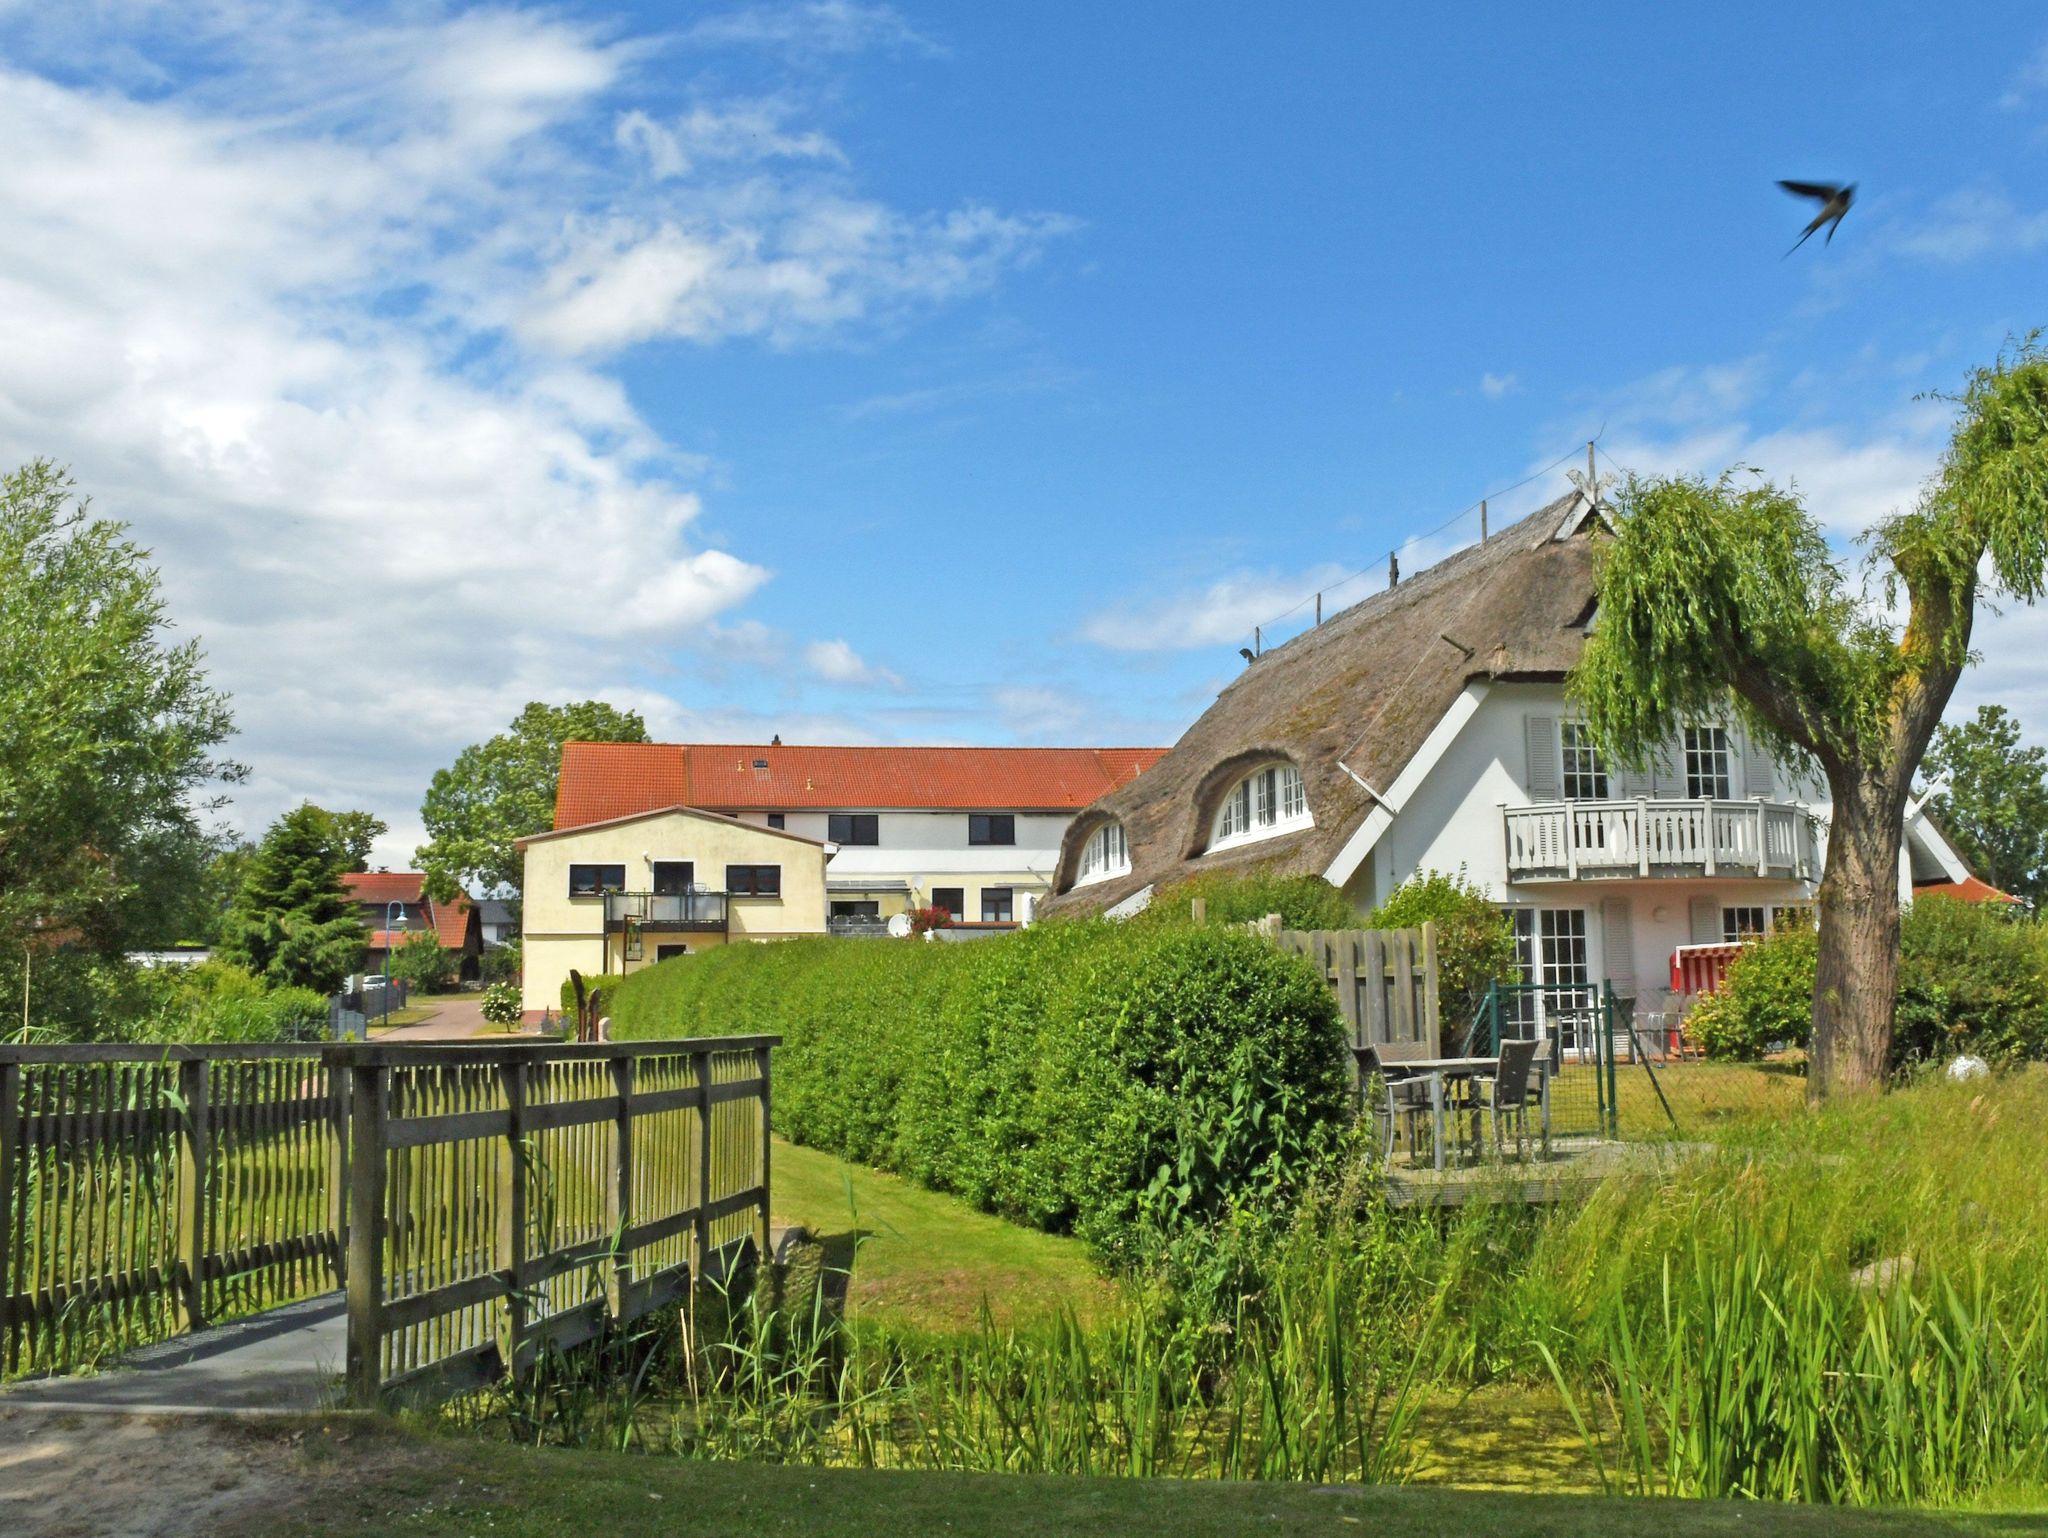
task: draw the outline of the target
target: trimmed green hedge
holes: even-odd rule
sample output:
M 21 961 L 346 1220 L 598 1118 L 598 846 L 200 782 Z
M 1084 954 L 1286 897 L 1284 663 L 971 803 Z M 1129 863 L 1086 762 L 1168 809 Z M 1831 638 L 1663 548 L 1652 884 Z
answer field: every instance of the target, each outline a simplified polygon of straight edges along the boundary
M 612 974 L 594 975 L 585 974 L 583 978 L 587 996 L 590 992 L 601 989 L 604 993 L 607 1012 L 625 980 L 625 976 Z M 561 1010 L 573 1018 L 576 1002 L 573 980 L 565 978 L 560 987 L 559 993 Z
M 1241 930 L 1070 921 L 967 944 L 816 939 L 729 947 L 644 969 L 620 986 L 610 1006 L 615 1038 L 639 1039 L 761 1031 L 785 1037 L 774 1063 L 776 1126 L 794 1140 L 890 1170 L 1035 1227 L 1077 1233 L 1113 1262 L 1135 1258 L 1148 1234 L 1202 1220 L 1287 1187 L 1342 1119 L 1347 1094 L 1342 1027 L 1331 994 L 1308 964 Z

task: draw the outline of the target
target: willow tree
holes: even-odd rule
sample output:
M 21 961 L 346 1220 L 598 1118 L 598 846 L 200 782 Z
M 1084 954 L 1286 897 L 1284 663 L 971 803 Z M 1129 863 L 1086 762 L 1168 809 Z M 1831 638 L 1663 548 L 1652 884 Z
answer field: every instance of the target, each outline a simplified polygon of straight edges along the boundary
M 1967 660 L 1978 597 L 1997 594 L 2029 602 L 2042 596 L 2048 560 L 2048 357 L 2031 338 L 1972 376 L 1962 394 L 1948 450 L 1911 511 L 1893 515 L 1868 534 L 1866 580 L 1855 583 L 1795 494 L 1733 470 L 1714 482 L 1689 477 L 1629 479 L 1614 498 L 1615 533 L 1598 556 L 1598 620 L 1570 684 L 1596 737 L 1616 761 L 1642 769 L 1682 722 L 1732 707 L 1746 727 L 1786 759 L 1816 766 L 1831 792 L 1832 812 L 1819 905 L 1819 962 L 1815 989 L 1809 1091 L 1815 1097 L 1878 1086 L 1885 1071 L 1898 984 L 1900 862 L 1911 781 Z

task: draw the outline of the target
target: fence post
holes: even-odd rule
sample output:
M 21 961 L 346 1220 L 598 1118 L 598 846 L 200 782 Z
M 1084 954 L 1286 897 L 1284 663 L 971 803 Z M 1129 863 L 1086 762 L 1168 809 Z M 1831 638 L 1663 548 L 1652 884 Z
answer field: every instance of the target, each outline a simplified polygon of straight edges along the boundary
M 760 1265 L 766 1266 L 770 1260 L 771 1210 L 770 1177 L 772 1146 L 771 1136 L 770 1048 L 756 1048 L 756 1063 L 759 1082 L 760 1132 L 759 1205 L 757 1221 Z
M 505 1298 L 502 1353 L 507 1374 L 519 1373 L 528 1322 L 526 1289 L 529 1187 L 526 1112 L 529 1090 L 526 1061 L 519 1057 L 501 1065 L 500 1074 L 508 1111 L 507 1144 L 498 1172 L 498 1257 L 509 1284 Z
M 1609 1138 L 1618 1140 L 1618 1113 L 1615 1038 L 1615 1000 L 1612 982 L 1602 983 L 1604 996 L 1606 1097 L 1607 1101 Z
M 712 1131 L 711 1073 L 709 1053 L 702 1051 L 691 1054 L 699 1093 L 699 1118 L 697 1158 L 697 1197 L 694 1227 L 694 1254 L 691 1282 L 693 1290 L 703 1282 L 711 1253 L 710 1219 L 711 1191 Z
M 618 1105 L 615 1121 L 615 1155 L 607 1172 L 605 1191 L 605 1220 L 614 1245 L 606 1269 L 606 1289 L 609 1312 L 614 1323 L 623 1323 L 627 1316 L 627 1294 L 632 1281 L 632 1255 L 625 1242 L 626 1231 L 633 1225 L 634 1153 L 633 1143 L 635 1132 L 633 1101 L 636 1061 L 629 1055 L 613 1058 L 610 1063 Z
M 1426 1021 L 1432 1057 L 1442 1056 L 1437 936 L 1434 920 L 1426 920 L 1421 927 L 1422 941 L 1422 1005 Z
M 15 1186 L 18 1175 L 16 1159 L 21 1137 L 21 1064 L 0 1062 L 0 1372 L 12 1372 L 18 1365 L 14 1308 L 13 1251 L 21 1239 L 4 1219 L 16 1212 Z
M 1191 900 L 1191 917 L 1193 924 L 1199 927 L 1207 924 L 1207 906 L 1206 899 L 1202 897 L 1196 897 Z
M 179 1093 L 185 1106 L 179 1155 L 179 1180 L 176 1213 L 178 1281 L 177 1290 L 187 1332 L 202 1329 L 205 1323 L 204 1278 L 206 1255 L 207 1180 L 210 1163 L 209 1065 L 205 1057 L 188 1058 L 178 1063 Z
M 337 1287 L 346 1287 L 348 1274 L 349 1229 L 351 1216 L 349 1199 L 351 1162 L 349 1101 L 352 1072 L 326 1062 L 321 1070 L 327 1077 L 329 1133 L 331 1140 L 327 1163 L 329 1231 L 333 1246 L 330 1259 Z
M 382 1386 L 386 1165 L 384 1143 L 389 1106 L 390 1068 L 359 1064 L 340 1069 L 350 1080 L 347 1104 L 349 1203 L 346 1279 L 348 1322 L 345 1370 L 348 1400 L 358 1408 L 375 1408 Z

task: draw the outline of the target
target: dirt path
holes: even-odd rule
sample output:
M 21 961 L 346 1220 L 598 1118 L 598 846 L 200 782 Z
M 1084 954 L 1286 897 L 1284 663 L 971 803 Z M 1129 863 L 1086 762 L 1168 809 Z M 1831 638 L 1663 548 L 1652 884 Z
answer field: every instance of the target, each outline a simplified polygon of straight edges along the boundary
M 336 1461 L 308 1456 L 308 1443 L 325 1444 L 352 1435 L 346 1424 L 213 1421 L 202 1418 L 61 1414 L 0 1408 L 0 1532 L 11 1538 L 174 1538 L 234 1530 L 262 1530 L 264 1513 L 275 1515 L 314 1496 Z
M 417 1024 L 396 1028 L 377 1037 L 380 1042 L 413 1042 L 463 1040 L 478 1034 L 487 1025 L 481 1014 L 481 996 L 467 996 L 435 1005 L 432 1016 Z

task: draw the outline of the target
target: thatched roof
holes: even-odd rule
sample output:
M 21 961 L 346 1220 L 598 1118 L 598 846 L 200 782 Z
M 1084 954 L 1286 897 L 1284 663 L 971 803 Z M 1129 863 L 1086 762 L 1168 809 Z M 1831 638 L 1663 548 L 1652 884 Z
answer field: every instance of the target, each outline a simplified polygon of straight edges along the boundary
M 1070 826 L 1062 850 L 1050 911 L 1095 911 L 1115 904 L 1143 888 L 1196 873 L 1249 868 L 1321 874 L 1472 679 L 1558 679 L 1577 661 L 1593 596 L 1592 530 L 1598 526 L 1576 490 L 1474 546 L 1310 630 L 1250 663 L 1157 765 L 1135 781 L 1092 803 Z M 1202 855 L 1219 800 L 1252 765 L 1277 758 L 1290 760 L 1301 770 L 1314 827 Z M 1109 816 L 1123 821 L 1131 850 L 1132 872 L 1067 893 L 1085 839 Z

